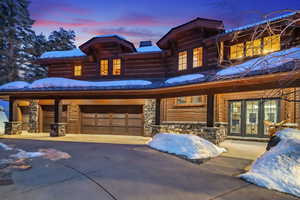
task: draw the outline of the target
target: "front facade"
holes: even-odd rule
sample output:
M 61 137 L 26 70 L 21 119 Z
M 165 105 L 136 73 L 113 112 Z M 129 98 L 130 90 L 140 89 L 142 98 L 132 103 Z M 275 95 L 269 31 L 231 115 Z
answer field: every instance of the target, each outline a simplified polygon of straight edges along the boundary
M 124 95 L 123 100 L 118 93 L 105 96 L 111 91 L 106 88 L 101 90 L 108 91 L 103 95 L 96 96 L 90 91 L 90 98 L 86 98 L 80 89 L 77 96 L 61 99 L 60 121 L 66 123 L 67 133 L 99 134 L 116 134 L 149 136 L 158 131 L 163 131 L 198 134 L 206 131 L 205 127 L 210 126 L 208 121 L 213 122 L 213 127 L 217 127 L 222 130 L 220 140 L 224 139 L 224 135 L 244 137 L 267 137 L 263 121 L 267 120 L 272 122 L 287 121 L 287 126 L 296 127 L 300 124 L 300 108 L 296 101 L 290 101 L 284 99 L 282 94 L 294 94 L 294 100 L 298 97 L 298 84 L 281 85 L 280 81 L 254 86 L 244 82 L 239 85 L 226 85 L 227 89 L 223 89 L 219 86 L 212 89 L 206 88 L 189 90 L 185 89 L 162 93 L 159 88 L 171 88 L 176 86 L 178 80 L 183 82 L 179 86 L 192 85 L 194 79 L 202 81 L 206 84 L 233 80 L 242 80 L 249 77 L 267 77 L 296 69 L 296 67 L 290 67 L 291 63 L 297 65 L 296 59 L 283 63 L 283 67 L 265 70 L 261 68 L 255 69 L 254 60 L 269 55 L 276 57 L 278 52 L 283 52 L 297 47 L 300 43 L 300 30 L 299 25 L 290 23 L 299 18 L 299 13 L 293 13 L 268 20 L 252 25 L 231 30 L 224 30 L 223 21 L 198 18 L 180 26 L 173 28 L 154 45 L 149 41 L 143 41 L 138 48 L 124 38 L 117 35 L 107 35 L 94 37 L 75 50 L 60 52 L 48 52 L 42 55 L 38 62 L 48 67 L 48 78 L 58 77 L 92 82 L 103 81 L 107 82 L 122 81 L 149 81 L 153 84 L 147 89 L 159 91 L 139 95 Z M 36 132 L 49 132 L 55 117 L 55 100 L 45 98 L 53 94 L 42 92 L 35 95 L 44 94 L 34 100 L 18 98 L 15 102 L 13 121 L 23 121 L 22 130 Z M 242 66 L 252 63 L 254 67 L 245 70 Z M 118 89 L 111 89 L 112 92 L 124 89 L 119 85 Z M 151 96 L 160 101 L 152 101 Z M 237 73 L 235 69 L 243 69 Z M 214 142 L 220 141 L 214 137 Z M 140 93 L 144 89 L 138 88 Z

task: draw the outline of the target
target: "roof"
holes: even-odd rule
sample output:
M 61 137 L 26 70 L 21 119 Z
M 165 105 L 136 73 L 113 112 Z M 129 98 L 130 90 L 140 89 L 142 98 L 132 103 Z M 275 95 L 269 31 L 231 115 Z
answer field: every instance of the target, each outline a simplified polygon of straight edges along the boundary
M 60 51 L 51 51 L 43 53 L 40 57 L 41 59 L 58 58 L 76 57 L 82 57 L 87 55 L 81 51 L 82 50 L 76 48 L 76 49 Z
M 141 47 L 137 48 L 137 52 L 141 53 L 150 52 L 161 52 L 162 50 L 157 46 L 143 46 L 145 47 Z

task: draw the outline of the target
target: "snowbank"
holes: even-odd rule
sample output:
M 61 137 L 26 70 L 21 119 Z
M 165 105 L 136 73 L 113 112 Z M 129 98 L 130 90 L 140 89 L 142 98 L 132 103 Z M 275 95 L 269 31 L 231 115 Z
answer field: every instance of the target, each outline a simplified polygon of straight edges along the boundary
M 3 143 L 0 143 L 0 147 L 7 151 L 12 150 L 14 149 L 12 148 L 7 145 Z
M 72 49 L 72 50 L 56 51 L 51 51 L 43 53 L 43 54 L 39 57 L 43 59 L 47 58 L 51 58 L 68 57 L 75 57 L 86 56 L 86 54 L 85 54 L 79 49 Z
M 0 89 L 21 89 L 29 86 L 30 84 L 24 81 L 16 81 L 8 83 L 2 85 L 1 87 L 0 85 Z
M 264 70 L 272 69 L 284 64 L 285 63 L 295 60 L 300 59 L 300 46 L 280 51 L 272 53 L 268 55 L 249 60 L 249 61 L 245 62 L 241 64 L 229 67 L 220 71 L 215 75 L 219 76 L 227 76 L 245 73 L 245 74 L 253 71 Z
M 18 150 L 17 148 L 18 152 L 17 154 L 10 155 L 10 157 L 18 159 L 26 159 L 31 158 L 40 157 L 44 155 L 44 153 L 40 152 L 27 152 L 23 150 L 19 149 Z
M 254 162 L 249 172 L 248 172 L 239 176 L 243 179 L 260 186 L 292 194 L 300 197 L 300 131 L 295 129 L 285 129 L 277 133 L 277 134 L 281 139 L 277 146 L 273 147 L 270 151 L 266 152 Z
M 173 154 L 184 156 L 190 159 L 204 159 L 218 156 L 222 153 L 226 151 L 224 148 L 221 148 L 206 140 L 195 135 L 185 134 L 160 133 L 155 135 L 152 140 L 148 144 L 149 146 L 155 149 Z
M 192 81 L 197 79 L 201 79 L 205 77 L 203 74 L 187 74 L 189 75 L 184 75 L 176 77 L 170 78 L 165 81 L 165 83 L 169 84 L 178 83 L 189 81 Z

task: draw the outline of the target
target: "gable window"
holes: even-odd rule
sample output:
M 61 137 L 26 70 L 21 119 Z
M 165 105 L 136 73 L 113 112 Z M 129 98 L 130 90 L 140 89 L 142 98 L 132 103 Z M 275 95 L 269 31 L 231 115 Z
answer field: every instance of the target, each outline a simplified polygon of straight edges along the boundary
M 186 70 L 187 68 L 187 51 L 181 51 L 183 52 L 179 52 L 178 57 L 178 70 Z
M 252 41 L 247 41 L 246 44 L 246 56 L 252 57 L 250 56 L 260 55 L 262 53 L 261 46 L 261 39 L 257 39 Z
M 100 63 L 100 75 L 103 76 L 107 76 L 108 74 L 108 68 L 109 64 L 107 59 L 103 60 L 101 60 Z
M 278 34 L 276 35 L 268 36 L 263 38 L 264 45 L 263 52 L 264 54 L 280 50 L 281 49 L 280 40 L 280 35 Z
M 175 105 L 178 106 L 196 106 L 203 105 L 204 101 L 203 96 L 187 96 L 185 97 L 177 97 L 175 100 Z
M 194 48 L 193 51 L 193 68 L 199 67 L 203 65 L 203 48 L 201 47 L 197 47 L 199 48 Z
M 113 75 L 120 75 L 121 73 L 121 59 L 113 59 Z
M 238 43 L 240 44 L 237 44 L 230 46 L 230 59 L 235 59 L 242 58 L 244 55 L 244 44 L 242 43 Z
M 82 74 L 82 66 L 80 65 L 75 65 L 74 68 L 74 76 L 81 76 Z

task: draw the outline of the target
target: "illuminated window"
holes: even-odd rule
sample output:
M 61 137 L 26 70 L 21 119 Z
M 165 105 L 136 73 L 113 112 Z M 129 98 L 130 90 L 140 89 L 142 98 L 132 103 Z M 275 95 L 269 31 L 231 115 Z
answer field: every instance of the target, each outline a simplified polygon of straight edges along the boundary
M 100 63 L 100 75 L 103 76 L 107 76 L 108 74 L 108 69 L 109 63 L 108 65 L 108 60 L 101 60 Z
M 75 65 L 74 68 L 74 76 L 81 76 L 82 74 L 82 66 L 80 65 Z
M 246 44 L 246 56 L 250 56 L 251 58 L 251 56 L 260 55 L 262 53 L 261 46 L 261 39 L 257 39 L 253 41 L 247 41 Z
M 121 59 L 113 59 L 113 75 L 120 75 L 121 73 Z
M 224 60 L 224 42 L 220 42 L 219 55 L 219 63 L 222 63 Z
M 242 58 L 244 55 L 244 44 L 242 43 L 241 43 L 234 45 L 230 46 L 230 59 L 235 59 Z
M 175 104 L 179 106 L 183 105 L 186 106 L 192 106 L 199 105 L 203 104 L 203 96 L 188 96 L 186 97 L 177 97 L 176 100 Z
M 201 47 L 197 47 L 199 48 L 194 48 L 193 51 L 193 66 L 194 68 L 199 67 L 203 65 L 203 48 Z
M 178 57 L 178 70 L 186 70 L 187 68 L 187 51 L 181 51 L 183 52 L 179 52 Z
M 269 37 L 264 37 L 264 45 L 263 52 L 264 54 L 280 50 L 281 49 L 280 40 L 280 36 L 278 33 L 277 35 L 267 36 Z

